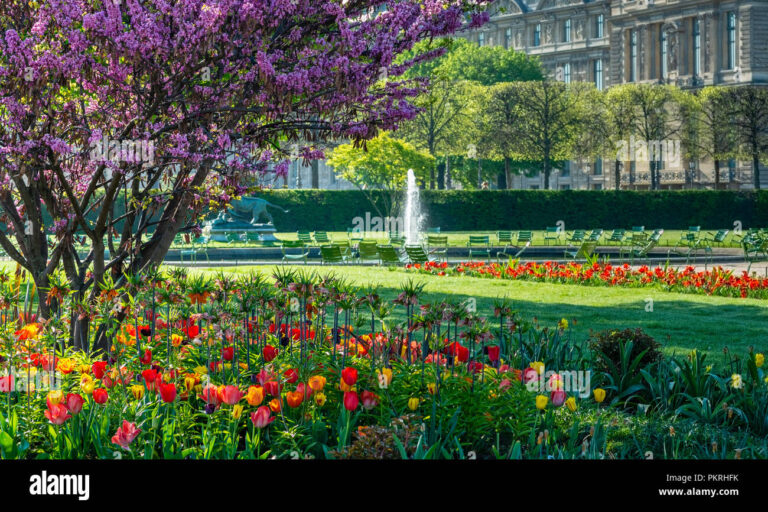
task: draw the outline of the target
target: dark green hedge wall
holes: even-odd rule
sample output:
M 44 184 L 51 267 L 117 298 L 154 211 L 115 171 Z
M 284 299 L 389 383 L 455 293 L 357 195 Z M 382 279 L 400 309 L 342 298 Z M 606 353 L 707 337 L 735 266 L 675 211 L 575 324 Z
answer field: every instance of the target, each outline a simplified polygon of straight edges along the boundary
M 643 225 L 647 228 L 684 229 L 691 225 L 700 225 L 706 229 L 733 228 L 735 221 L 740 221 L 744 229 L 752 227 L 768 227 L 768 191 L 746 192 L 714 191 L 670 191 L 648 192 L 620 191 L 537 191 L 521 190 L 499 191 L 426 191 L 420 194 L 428 217 L 427 226 L 438 226 L 445 231 L 455 231 L 513 229 L 543 229 L 562 220 L 567 229 L 616 228 Z M 291 211 L 287 214 L 271 209 L 278 231 L 295 231 L 299 229 L 337 231 L 343 231 L 353 226 L 354 217 L 365 217 L 366 212 L 376 215 L 375 210 L 361 191 L 298 190 L 278 190 L 263 195 L 270 201 Z

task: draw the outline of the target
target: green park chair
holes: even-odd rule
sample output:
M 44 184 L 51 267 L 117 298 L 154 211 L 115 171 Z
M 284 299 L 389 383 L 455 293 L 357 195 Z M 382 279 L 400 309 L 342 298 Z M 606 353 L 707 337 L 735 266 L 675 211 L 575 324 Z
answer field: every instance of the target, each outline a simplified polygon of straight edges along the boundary
M 698 232 L 692 231 L 684 233 L 680 240 L 672 247 L 668 249 L 668 258 L 673 254 L 680 256 L 684 256 L 686 259 L 686 264 L 689 263 L 690 259 L 695 256 L 700 249 L 704 249 L 706 252 L 711 254 L 711 248 L 698 236 Z
M 448 245 L 448 235 L 427 235 L 427 251 L 428 255 L 442 261 L 447 261 Z
M 586 235 L 586 230 L 574 230 L 570 237 L 567 237 L 566 240 L 568 243 L 573 245 L 582 243 L 585 239 Z
M 282 263 L 300 261 L 304 261 L 305 265 L 307 263 L 307 259 L 310 253 L 307 249 L 306 245 L 302 240 L 290 241 L 287 240 L 280 242 L 280 246 L 282 254 Z
M 486 261 L 490 259 L 490 237 L 487 235 L 470 235 L 466 246 L 469 248 L 469 258 L 471 262 L 476 256 L 481 257 Z
M 681 234 L 680 241 L 685 243 L 689 241 L 691 237 L 698 239 L 701 234 L 701 226 L 689 226 L 688 230 L 682 233 Z
M 348 240 L 340 240 L 338 241 L 333 241 L 330 245 L 338 246 L 341 250 L 343 256 L 348 259 L 352 259 L 353 253 L 351 245 Z
M 725 229 L 721 229 L 714 233 L 708 232 L 707 235 L 709 235 L 703 239 L 711 245 L 716 245 L 721 247 L 725 245 L 725 241 L 730 231 L 731 230 Z
M 510 244 L 506 246 L 501 250 L 497 251 L 496 256 L 498 262 L 501 263 L 502 259 L 518 259 L 528 247 L 530 247 L 532 242 L 529 238 L 529 240 L 525 241 L 522 246 L 516 247 Z
M 397 251 L 393 245 L 377 245 L 377 250 L 381 264 L 388 266 L 399 266 L 404 263 L 399 256 Z
M 319 245 L 328 245 L 333 243 L 326 231 L 314 231 L 314 238 L 315 242 Z
M 609 237 L 607 238 L 606 243 L 611 244 L 615 244 L 620 246 L 624 246 L 626 230 L 622 229 L 613 229 Z
M 349 241 L 353 243 L 357 243 L 361 242 L 364 238 L 364 234 L 360 231 L 355 228 L 347 228 L 347 237 Z
M 658 246 L 664 230 L 659 230 L 659 232 L 651 235 L 645 245 L 639 248 L 629 248 L 628 255 L 630 259 L 630 263 L 633 264 L 635 259 L 645 260 L 649 259 L 649 252 Z
M 313 241 L 310 232 L 305 230 L 299 230 L 301 231 L 297 231 L 297 240 L 302 241 L 305 246 L 309 247 L 313 245 Z
M 373 261 L 378 263 L 380 260 L 376 245 L 376 241 L 364 240 L 358 243 L 358 258 L 359 262 L 364 263 L 368 261 Z
M 594 242 L 599 244 L 603 236 L 604 231 L 602 230 L 604 229 L 593 229 L 585 240 L 590 242 Z
M 546 227 L 544 234 L 544 240 L 547 246 L 551 240 L 559 243 L 561 235 L 561 229 L 558 227 Z
M 497 239 L 500 246 L 505 247 L 512 245 L 513 241 L 513 232 L 508 230 L 502 231 L 497 231 Z
M 597 242 L 593 241 L 582 241 L 579 247 L 573 247 L 569 246 L 564 252 L 564 257 L 574 259 L 572 260 L 586 259 L 590 258 L 594 253 L 597 247 Z
M 744 258 L 749 264 L 746 272 L 751 272 L 751 267 L 754 262 L 768 260 L 768 236 L 762 236 L 759 232 L 750 236 L 745 236 L 742 240 L 742 247 L 744 251 Z
M 418 245 L 406 245 L 405 250 L 408 257 L 410 263 L 424 264 L 428 262 L 437 261 L 433 259 L 430 259 L 428 255 L 422 246 Z
M 518 246 L 519 247 L 523 245 L 530 246 L 533 242 L 533 232 L 529 230 L 523 231 L 518 231 L 516 239 Z
M 252 243 L 257 243 L 262 241 L 261 238 L 260 234 L 255 232 L 246 232 L 246 243 L 250 245 Z
M 343 254 L 342 249 L 339 245 L 322 245 L 320 248 L 322 263 L 325 264 L 347 264 L 348 258 Z
M 406 240 L 405 236 L 398 234 L 394 234 L 390 233 L 389 238 L 390 244 L 402 247 L 405 245 Z

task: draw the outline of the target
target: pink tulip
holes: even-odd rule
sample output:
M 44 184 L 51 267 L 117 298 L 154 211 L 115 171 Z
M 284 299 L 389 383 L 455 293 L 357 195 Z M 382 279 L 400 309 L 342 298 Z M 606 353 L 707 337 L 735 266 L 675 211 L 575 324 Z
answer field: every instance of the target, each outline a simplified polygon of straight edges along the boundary
M 117 430 L 115 435 L 112 438 L 112 443 L 119 445 L 124 449 L 128 449 L 131 443 L 139 434 L 142 431 L 136 427 L 135 423 L 130 423 L 126 420 L 123 420 L 122 427 Z
M 251 420 L 255 427 L 260 429 L 268 426 L 271 422 L 275 420 L 275 417 L 271 417 L 271 412 L 268 406 L 260 406 L 257 411 L 251 413 Z

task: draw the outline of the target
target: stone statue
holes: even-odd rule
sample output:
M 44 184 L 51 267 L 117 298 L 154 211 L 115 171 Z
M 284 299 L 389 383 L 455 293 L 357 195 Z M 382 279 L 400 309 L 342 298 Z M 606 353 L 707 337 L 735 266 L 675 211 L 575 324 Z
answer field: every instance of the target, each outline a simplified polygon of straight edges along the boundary
M 274 224 L 274 219 L 267 209 L 267 207 L 274 207 L 286 213 L 290 212 L 261 198 L 251 197 L 244 197 L 239 200 L 232 202 L 230 209 L 221 211 L 218 217 L 214 220 L 214 224 L 221 222 L 230 222 L 247 223 L 255 226 L 260 224 L 259 222 L 262 217 L 266 218 L 268 224 Z
M 264 199 L 253 197 L 244 197 L 239 200 L 233 201 L 228 209 L 221 211 L 217 217 L 206 224 L 206 229 L 208 229 L 213 239 L 217 241 L 227 241 L 230 233 L 257 233 L 261 241 L 272 241 L 276 240 L 273 234 L 276 232 L 272 215 L 268 212 L 268 207 L 276 208 L 285 213 L 289 213 L 289 211 L 271 203 Z M 262 218 L 266 223 L 262 222 Z

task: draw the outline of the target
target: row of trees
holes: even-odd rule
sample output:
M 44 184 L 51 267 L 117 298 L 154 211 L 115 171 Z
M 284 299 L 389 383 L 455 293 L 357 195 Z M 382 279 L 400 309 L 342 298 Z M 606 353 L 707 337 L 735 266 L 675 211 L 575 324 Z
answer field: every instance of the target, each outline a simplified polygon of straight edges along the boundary
M 620 155 L 631 138 L 642 141 L 679 141 L 680 158 L 691 161 L 708 160 L 714 162 L 716 187 L 720 185 L 720 166 L 731 158 L 752 162 L 755 188 L 760 188 L 759 165 L 768 150 L 768 89 L 757 87 L 707 87 L 696 90 L 683 90 L 672 85 L 626 84 L 599 91 L 590 83 L 564 83 L 547 79 L 537 59 L 499 47 L 480 47 L 463 39 L 439 42 L 446 51 L 441 58 L 413 67 L 408 73 L 413 77 L 430 76 L 430 86 L 414 101 L 421 109 L 414 119 L 401 124 L 393 136 L 412 145 L 414 150 L 432 156 L 435 161 L 422 177 L 426 187 L 433 188 L 451 188 L 452 182 L 459 181 L 466 188 L 479 187 L 484 180 L 497 182 L 500 188 L 509 188 L 513 173 L 543 174 L 546 189 L 554 169 L 562 169 L 568 160 L 592 161 L 600 158 L 612 164 L 617 189 L 623 160 L 633 160 Z M 381 188 L 382 172 L 388 171 L 376 161 L 376 155 L 356 156 L 352 166 L 348 156 L 329 160 L 345 178 L 360 186 Z M 651 189 L 659 189 L 661 184 L 660 153 L 651 143 L 648 158 Z M 389 168 L 398 175 L 388 182 L 399 186 L 406 170 Z M 428 43 L 421 43 L 420 52 L 429 49 Z M 334 154 L 347 152 L 348 148 L 341 147 Z

